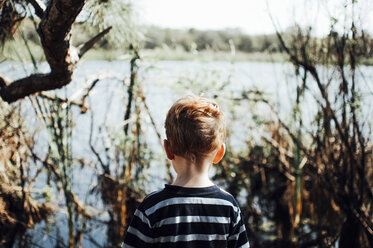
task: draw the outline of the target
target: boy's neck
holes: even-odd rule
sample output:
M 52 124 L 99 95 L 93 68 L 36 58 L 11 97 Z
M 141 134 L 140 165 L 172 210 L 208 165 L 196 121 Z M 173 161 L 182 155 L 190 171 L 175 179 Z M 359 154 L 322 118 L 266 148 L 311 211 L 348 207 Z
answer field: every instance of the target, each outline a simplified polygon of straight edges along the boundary
M 185 177 L 184 177 L 177 175 L 177 177 L 173 184 L 174 185 L 183 187 L 198 188 L 202 187 L 206 187 L 214 185 L 212 181 L 208 177 L 203 176 Z
M 209 178 L 208 173 L 212 163 L 209 159 L 205 159 L 197 164 L 189 160 L 182 157 L 176 156 L 172 163 L 174 168 L 177 173 L 177 177 L 173 184 L 173 185 L 185 187 L 206 187 L 214 185 L 212 181 Z

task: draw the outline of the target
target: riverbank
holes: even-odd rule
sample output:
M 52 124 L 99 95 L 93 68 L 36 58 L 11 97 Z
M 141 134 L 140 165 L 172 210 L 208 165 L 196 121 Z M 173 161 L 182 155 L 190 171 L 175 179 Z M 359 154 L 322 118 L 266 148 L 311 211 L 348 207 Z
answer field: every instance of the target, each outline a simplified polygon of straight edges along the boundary
M 203 61 L 210 62 L 217 61 L 240 62 L 272 62 L 281 63 L 286 62 L 287 58 L 285 54 L 277 53 L 264 53 L 260 52 L 248 53 L 240 51 L 234 52 L 206 50 L 189 52 L 181 48 L 176 48 L 162 47 L 164 48 L 146 49 L 139 50 L 140 55 L 143 60 L 158 61 Z M 22 42 L 16 41 L 6 43 L 1 54 L 0 52 L 0 62 L 7 61 L 17 61 L 32 62 L 33 59 L 35 62 L 45 61 L 44 53 L 41 47 L 31 42 L 26 46 Z M 126 49 L 121 50 L 117 49 L 113 50 L 109 50 L 100 48 L 96 48 L 87 52 L 83 58 L 84 60 L 93 61 L 103 61 L 126 60 L 131 56 Z
M 141 49 L 139 52 L 141 59 L 147 61 L 189 61 L 212 62 L 216 61 L 239 62 L 256 62 L 283 63 L 288 62 L 288 57 L 286 54 L 277 52 L 276 53 L 256 52 L 249 53 L 240 51 L 231 52 L 223 51 L 204 50 L 186 51 L 180 47 L 172 48 L 165 46 L 161 48 L 149 49 Z M 6 61 L 16 61 L 33 62 L 31 61 L 40 62 L 45 61 L 45 57 L 41 47 L 31 42 L 26 45 L 20 41 L 13 41 L 11 42 L 7 42 L 0 53 L 0 63 Z M 82 60 L 89 61 L 106 61 L 129 60 L 131 57 L 127 49 L 112 49 L 94 48 L 86 53 Z M 360 65 L 373 66 L 373 58 L 361 58 Z
M 240 62 L 271 62 L 282 63 L 286 62 L 286 55 L 279 53 L 271 53 L 273 54 L 256 52 L 254 53 L 237 52 L 215 51 L 209 50 L 197 51 L 189 52 L 179 48 L 174 49 L 170 48 L 157 48 L 155 49 L 148 49 L 140 50 L 140 56 L 145 60 L 174 61 L 197 61 L 210 62 L 217 61 Z M 91 51 L 85 56 L 84 60 L 119 60 L 126 59 L 130 56 L 124 52 L 116 51 L 109 51 L 101 49 L 96 49 Z

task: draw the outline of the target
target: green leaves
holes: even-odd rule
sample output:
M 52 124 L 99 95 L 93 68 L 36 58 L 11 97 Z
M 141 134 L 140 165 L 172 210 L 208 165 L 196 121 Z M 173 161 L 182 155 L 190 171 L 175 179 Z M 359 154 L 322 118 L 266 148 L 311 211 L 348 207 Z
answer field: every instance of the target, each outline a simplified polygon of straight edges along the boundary
M 136 47 L 144 38 L 140 27 L 138 23 L 136 14 L 133 8 L 131 1 L 125 0 L 113 0 L 107 1 L 100 0 L 96 1 L 88 1 L 84 8 L 81 16 L 82 18 L 87 17 L 83 20 L 82 24 L 87 30 L 95 34 L 109 27 L 112 27 L 112 29 L 101 44 L 109 48 L 119 48 L 128 47 L 131 43 Z

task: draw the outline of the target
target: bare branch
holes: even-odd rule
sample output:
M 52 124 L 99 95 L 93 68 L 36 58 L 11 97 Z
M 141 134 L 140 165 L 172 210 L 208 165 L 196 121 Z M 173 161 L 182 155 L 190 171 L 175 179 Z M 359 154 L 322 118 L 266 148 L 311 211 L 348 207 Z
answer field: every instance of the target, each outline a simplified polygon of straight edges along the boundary
M 80 107 L 81 113 L 86 113 L 89 108 L 90 107 L 85 105 L 85 100 L 87 96 L 88 96 L 90 92 L 95 86 L 100 79 L 95 79 L 88 88 L 85 89 L 85 92 L 80 101 L 76 101 L 71 99 L 59 97 L 60 96 L 53 96 L 46 93 L 40 93 L 39 96 L 46 99 L 54 101 L 58 101 L 61 103 L 65 103 L 79 107 Z
M 42 7 L 40 4 L 40 2 L 36 0 L 27 0 L 27 2 L 31 4 L 35 10 L 35 14 L 41 19 L 43 18 L 45 9 L 45 6 Z
M 81 108 L 82 109 L 86 110 L 84 111 L 81 112 L 87 112 L 85 111 L 89 108 L 88 107 L 84 105 L 84 102 L 70 101 L 69 99 L 60 97 L 58 96 L 54 96 L 44 93 L 40 93 L 39 96 L 46 99 L 54 101 L 59 101 L 61 103 L 68 103 L 72 105 L 74 105 Z
M 85 43 L 80 46 L 79 46 L 78 50 L 79 49 L 78 55 L 80 59 L 89 49 L 90 49 L 104 36 L 113 28 L 111 26 L 102 31 Z
M 81 112 L 85 113 L 87 109 L 84 109 L 84 105 L 86 97 L 88 96 L 90 92 L 96 85 L 100 80 L 101 79 L 95 79 L 87 89 L 86 89 L 84 94 L 81 99 Z

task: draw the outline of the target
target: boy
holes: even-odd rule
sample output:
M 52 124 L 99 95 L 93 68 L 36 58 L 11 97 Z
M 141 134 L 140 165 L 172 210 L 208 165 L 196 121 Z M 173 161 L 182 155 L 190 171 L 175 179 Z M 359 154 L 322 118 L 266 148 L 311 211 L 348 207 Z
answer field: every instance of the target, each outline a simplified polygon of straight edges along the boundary
M 193 95 L 184 97 L 175 102 L 168 112 L 165 123 L 167 140 L 164 140 L 164 146 L 167 156 L 171 160 L 178 177 L 172 185 L 165 185 L 164 189 L 150 194 L 145 198 L 136 211 L 125 237 L 122 248 L 137 247 L 161 247 L 170 248 L 175 247 L 179 248 L 188 247 L 204 248 L 213 247 L 249 247 L 246 231 L 238 205 L 232 196 L 215 185 L 207 176 L 212 163 L 217 164 L 222 158 L 225 152 L 225 118 L 218 105 L 214 101 Z

